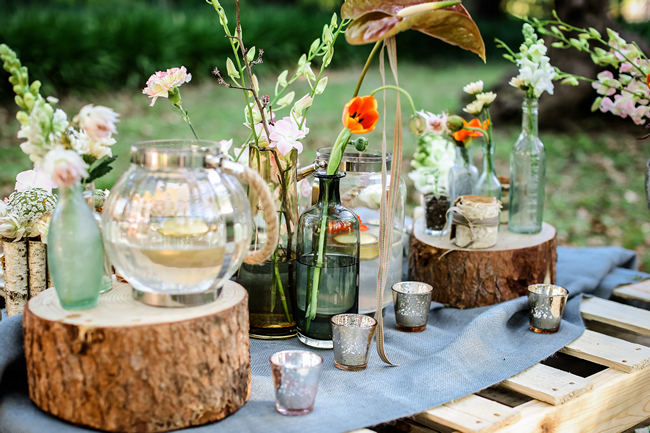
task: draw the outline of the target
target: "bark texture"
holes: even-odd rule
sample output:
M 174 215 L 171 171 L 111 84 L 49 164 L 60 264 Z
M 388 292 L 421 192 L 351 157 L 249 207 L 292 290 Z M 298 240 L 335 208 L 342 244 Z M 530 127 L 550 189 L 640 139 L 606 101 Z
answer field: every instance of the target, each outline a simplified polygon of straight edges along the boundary
M 7 240 L 2 241 L 4 256 L 5 271 L 4 275 L 5 283 L 5 293 L 6 311 L 8 317 L 22 313 L 28 298 L 29 290 L 28 253 L 27 241 L 25 239 L 15 242 Z
M 29 297 L 30 299 L 36 296 L 40 293 L 48 288 L 47 250 L 47 245 L 40 241 L 30 240 L 28 242 L 28 257 L 29 279 Z
M 42 410 L 72 423 L 113 432 L 161 432 L 199 425 L 222 419 L 242 407 L 249 398 L 251 381 L 248 330 L 247 294 L 243 288 L 229 281 L 223 292 L 235 290 L 238 298 L 229 305 L 204 315 L 184 319 L 162 320 L 158 323 L 140 314 L 133 314 L 140 305 L 126 307 L 127 303 L 134 303 L 128 294 L 123 311 L 111 304 L 115 324 L 93 324 L 93 315 L 102 316 L 101 305 L 88 312 L 53 312 L 60 320 L 51 320 L 54 301 L 46 305 L 41 301 L 47 297 L 56 298 L 55 289 L 49 289 L 27 305 L 23 322 L 25 350 L 30 398 Z M 164 316 L 168 310 L 143 307 L 154 315 Z
M 463 309 L 491 305 L 527 294 L 527 285 L 546 282 L 555 282 L 556 264 L 557 259 L 555 230 L 549 226 L 539 235 L 534 238 L 520 235 L 504 234 L 505 227 L 501 228 L 497 245 L 491 249 L 481 250 L 455 249 L 446 239 L 422 235 L 417 226 L 411 236 L 409 254 L 409 280 L 429 283 L 434 287 L 433 300 L 450 306 Z

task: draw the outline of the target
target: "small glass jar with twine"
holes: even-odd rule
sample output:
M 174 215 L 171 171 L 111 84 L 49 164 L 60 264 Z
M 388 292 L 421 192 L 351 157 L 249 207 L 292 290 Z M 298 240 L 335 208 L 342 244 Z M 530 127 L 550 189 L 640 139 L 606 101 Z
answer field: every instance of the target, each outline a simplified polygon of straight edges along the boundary
M 500 202 L 494 197 L 471 195 L 463 195 L 456 199 L 453 206 L 449 210 L 452 214 L 452 221 L 451 238 L 455 245 L 461 248 L 479 249 L 492 247 L 496 244 L 498 235 L 499 221 L 499 214 L 501 206 Z

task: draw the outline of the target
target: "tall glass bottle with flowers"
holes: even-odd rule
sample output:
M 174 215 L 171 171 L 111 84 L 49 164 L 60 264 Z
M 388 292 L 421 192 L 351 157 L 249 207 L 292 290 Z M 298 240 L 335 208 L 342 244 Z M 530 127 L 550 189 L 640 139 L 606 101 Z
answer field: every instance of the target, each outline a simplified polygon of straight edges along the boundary
M 497 95 L 493 92 L 483 92 L 484 83 L 480 80 L 475 82 L 470 83 L 463 88 L 464 92 L 474 96 L 474 100 L 464 107 L 463 111 L 479 117 L 473 119 L 468 123 L 464 121 L 464 128 L 454 134 L 454 138 L 458 141 L 463 141 L 469 137 L 483 136 L 485 145 L 483 156 L 483 169 L 473 189 L 473 194 L 494 197 L 501 200 L 501 184 L 497 176 L 495 167 L 494 158 L 495 146 L 493 141 L 492 124 L 489 109 L 490 104 L 494 101 Z
M 519 74 L 512 79 L 510 84 L 525 91 L 525 96 L 522 106 L 522 130 L 510 154 L 510 194 L 508 228 L 512 233 L 533 234 L 540 232 L 542 228 L 544 207 L 546 158 L 544 146 L 538 136 L 538 100 L 544 91 L 553 94 L 553 79 L 556 74 L 550 63 L 543 40 L 538 38 L 532 26 L 524 23 L 522 31 L 524 40 L 518 53 L 514 53 L 502 42 L 498 40 L 499 46 L 509 50 L 505 57 L 519 65 Z

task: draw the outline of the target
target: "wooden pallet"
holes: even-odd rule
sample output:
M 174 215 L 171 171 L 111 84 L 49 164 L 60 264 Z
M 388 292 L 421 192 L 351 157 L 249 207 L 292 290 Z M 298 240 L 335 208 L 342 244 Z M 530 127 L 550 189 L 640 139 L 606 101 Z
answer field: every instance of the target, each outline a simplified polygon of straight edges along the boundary
M 598 298 L 589 298 L 582 301 L 581 311 L 589 329 L 581 336 L 543 363 L 537 364 L 493 387 L 406 418 L 349 433 L 380 433 L 397 432 L 420 433 L 537 433 L 622 432 L 641 423 L 650 426 L 650 311 Z M 614 293 L 617 297 L 650 303 L 650 281 L 617 288 Z

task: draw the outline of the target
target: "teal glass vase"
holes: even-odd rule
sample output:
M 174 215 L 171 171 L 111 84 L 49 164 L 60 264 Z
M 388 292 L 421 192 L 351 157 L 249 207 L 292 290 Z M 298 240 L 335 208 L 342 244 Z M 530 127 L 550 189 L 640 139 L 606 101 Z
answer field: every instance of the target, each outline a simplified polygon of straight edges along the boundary
M 319 198 L 317 204 L 302 214 L 299 220 L 297 234 L 297 244 L 295 314 L 298 338 L 303 343 L 309 346 L 324 349 L 333 349 L 332 333 L 330 318 L 338 314 L 358 312 L 360 242 L 360 227 L 357 215 L 340 204 L 339 180 L 345 174 L 327 175 L 323 172 L 319 172 L 314 175 L 319 181 Z
M 74 310 L 87 309 L 96 306 L 102 285 L 104 254 L 100 232 L 94 217 L 83 197 L 80 185 L 59 188 L 58 200 L 49 227 L 47 248 L 49 269 L 61 306 L 65 309 Z
M 545 148 L 538 135 L 538 101 L 534 98 L 526 98 L 522 106 L 522 131 L 510 154 L 510 196 L 508 230 L 515 233 L 526 234 L 532 234 L 539 233 L 542 229 L 545 193 Z

